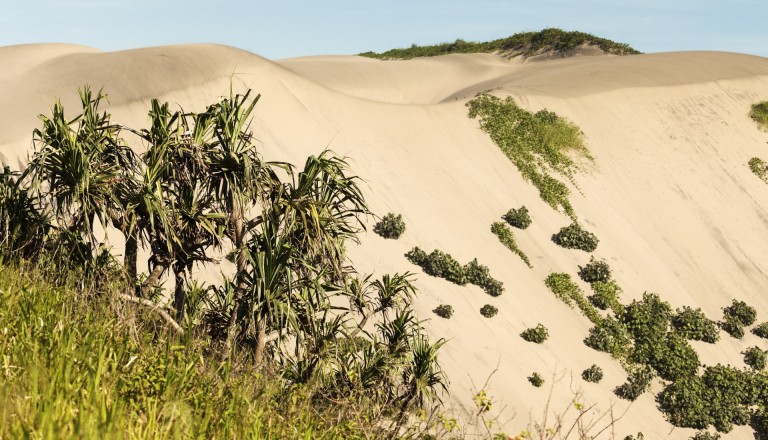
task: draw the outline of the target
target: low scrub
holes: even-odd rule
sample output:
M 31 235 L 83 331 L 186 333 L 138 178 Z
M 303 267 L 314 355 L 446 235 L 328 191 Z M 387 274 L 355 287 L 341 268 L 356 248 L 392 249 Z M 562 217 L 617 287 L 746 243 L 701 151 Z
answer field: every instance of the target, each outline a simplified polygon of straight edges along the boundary
M 730 306 L 723 308 L 723 319 L 719 324 L 721 328 L 735 338 L 740 340 L 744 335 L 744 328 L 753 324 L 756 320 L 756 310 L 742 301 L 734 300 Z
M 491 318 L 497 315 L 498 311 L 498 309 L 494 306 L 489 304 L 485 304 L 480 310 L 480 314 L 485 317 L 487 318 Z
M 582 267 L 580 265 L 578 275 L 582 280 L 588 283 L 592 283 L 597 282 L 606 283 L 611 280 L 611 270 L 607 262 L 601 260 L 597 260 L 592 256 L 589 263 Z
M 685 305 L 682 309 L 677 309 L 676 313 L 671 319 L 672 326 L 676 332 L 685 338 L 691 340 L 696 340 L 711 343 L 716 343 L 719 339 L 719 330 L 717 324 L 706 317 L 700 308 L 694 309 Z
M 435 250 L 429 254 L 417 247 L 415 247 L 404 256 L 411 262 L 419 266 L 429 275 L 445 279 L 459 285 L 465 285 L 469 283 L 479 286 L 488 294 L 495 297 L 501 295 L 504 290 L 503 283 L 493 278 L 490 274 L 488 267 L 478 263 L 477 259 L 474 259 L 467 264 L 463 266 L 451 256 L 443 251 Z
M 530 269 L 532 266 L 529 259 L 525 253 L 518 247 L 513 233 L 507 225 L 501 222 L 494 222 L 491 227 L 491 232 L 496 235 L 500 242 L 511 251 L 520 257 L 520 258 Z
M 768 339 L 768 322 L 765 322 L 761 324 L 752 329 L 752 333 L 759 337 L 766 339 Z
M 607 282 L 597 281 L 591 283 L 591 287 L 594 293 L 587 298 L 594 306 L 601 310 L 611 309 L 618 314 L 623 310 L 623 306 L 619 301 L 619 296 L 621 292 L 621 289 L 615 281 L 612 280 Z
M 749 115 L 752 120 L 756 122 L 759 128 L 764 130 L 768 130 L 768 101 L 764 101 L 752 105 Z
M 754 157 L 749 160 L 748 165 L 753 174 L 768 184 L 768 163 L 761 159 L 762 158 Z
M 527 378 L 530 383 L 537 388 L 542 386 L 544 382 L 544 379 L 536 372 L 535 371 L 532 375 Z
M 598 383 L 602 380 L 603 376 L 603 372 L 602 368 L 595 364 L 586 369 L 582 373 L 582 377 L 585 381 L 593 383 Z
M 576 304 L 581 311 L 591 322 L 596 323 L 600 322 L 603 318 L 598 311 L 584 296 L 581 290 L 575 282 L 574 283 L 569 274 L 563 273 L 551 273 L 545 280 L 545 285 L 560 299 L 570 307 Z
M 378 222 L 374 226 L 374 232 L 383 237 L 389 239 L 399 239 L 405 231 L 406 227 L 401 214 L 388 213 Z
M 765 369 L 766 365 L 766 359 L 768 356 L 768 352 L 765 351 L 756 346 L 753 346 L 742 352 L 744 359 L 745 364 L 755 370 L 761 371 Z
M 634 401 L 641 395 L 649 389 L 654 376 L 652 370 L 647 367 L 639 367 L 629 374 L 627 381 L 615 389 L 614 392 L 617 396 L 625 400 Z
M 622 324 L 613 318 L 609 317 L 602 320 L 589 330 L 589 334 L 584 340 L 584 344 L 593 349 L 610 354 L 614 359 L 622 359 L 628 354 L 632 344 L 630 335 Z
M 520 333 L 521 338 L 529 342 L 540 344 L 547 340 L 549 335 L 546 327 L 539 323 L 536 327 L 527 329 Z
M 599 241 L 595 234 L 585 230 L 578 223 L 574 222 L 570 226 L 564 227 L 556 234 L 552 238 L 555 243 L 564 248 L 581 250 L 587 252 L 592 252 L 597 248 Z
M 442 304 L 437 307 L 433 310 L 434 313 L 440 317 L 446 319 L 450 319 L 455 311 L 451 305 Z
M 532 222 L 528 209 L 523 205 L 520 209 L 510 209 L 502 218 L 510 225 L 519 229 L 526 229 L 530 226 Z

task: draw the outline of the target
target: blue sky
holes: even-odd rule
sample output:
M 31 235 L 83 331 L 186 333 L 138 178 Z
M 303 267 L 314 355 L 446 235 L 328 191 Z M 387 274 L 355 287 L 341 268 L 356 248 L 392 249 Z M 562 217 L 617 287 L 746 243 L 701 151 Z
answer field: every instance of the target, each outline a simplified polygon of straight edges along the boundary
M 351 54 L 369 50 L 380 51 L 395 47 L 451 41 L 457 38 L 480 41 L 504 37 L 516 32 L 553 27 L 583 31 L 627 43 L 644 52 L 688 50 L 722 50 L 768 56 L 768 2 L 764 0 L 531 0 L 481 0 L 469 1 L 447 0 L 329 0 L 272 2 L 237 0 L 2 0 L 0 7 L 0 45 L 47 42 L 74 43 L 106 50 L 116 50 L 170 44 L 207 42 L 231 45 L 274 59 L 317 54 Z

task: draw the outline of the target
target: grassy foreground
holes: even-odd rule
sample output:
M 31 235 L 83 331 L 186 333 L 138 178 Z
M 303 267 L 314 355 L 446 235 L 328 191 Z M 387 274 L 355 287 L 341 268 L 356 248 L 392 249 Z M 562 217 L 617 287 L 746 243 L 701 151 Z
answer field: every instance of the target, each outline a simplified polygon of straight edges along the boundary
M 428 57 L 459 53 L 494 53 L 499 52 L 511 57 L 522 55 L 527 57 L 546 52 L 551 52 L 562 54 L 585 44 L 596 46 L 606 53 L 616 55 L 632 55 L 641 53 L 627 44 L 619 43 L 583 32 L 573 31 L 565 31 L 555 28 L 548 28 L 537 32 L 529 32 L 517 33 L 509 37 L 486 42 L 475 42 L 458 39 L 451 43 L 443 43 L 434 45 L 420 46 L 415 44 L 408 48 L 393 49 L 379 53 L 369 51 L 358 54 L 361 56 L 380 59 L 409 59 L 421 57 Z

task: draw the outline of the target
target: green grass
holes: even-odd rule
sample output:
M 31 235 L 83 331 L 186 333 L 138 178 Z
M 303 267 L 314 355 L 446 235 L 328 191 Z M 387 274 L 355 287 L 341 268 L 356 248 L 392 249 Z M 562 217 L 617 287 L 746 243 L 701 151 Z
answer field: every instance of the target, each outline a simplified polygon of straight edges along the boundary
M 583 133 L 576 125 L 552 112 L 545 110 L 533 113 L 519 107 L 511 96 L 503 99 L 486 94 L 481 94 L 467 103 L 470 118 L 479 120 L 481 129 L 490 135 L 494 142 L 518 169 L 524 179 L 531 182 L 539 191 L 541 199 L 555 209 L 561 209 L 575 221 L 576 215 L 569 200 L 570 190 L 564 183 L 553 176 L 558 174 L 576 186 L 574 175 L 581 169 L 575 158 L 593 160 L 584 142 Z
M 242 363 L 219 360 L 209 355 L 209 348 L 196 336 L 179 337 L 162 331 L 164 324 L 153 323 L 155 316 L 142 309 L 137 320 L 133 306 L 112 301 L 116 294 L 110 287 L 78 291 L 79 277 L 73 275 L 54 285 L 34 270 L 0 266 L 0 362 L 0 438 L 254 438 L 271 439 L 294 438 L 368 438 L 374 415 L 353 397 L 331 404 L 309 400 L 301 387 L 286 388 L 281 380 L 267 373 L 259 375 Z
M 763 130 L 768 130 L 768 101 L 763 101 L 752 105 L 752 106 L 749 114 L 750 118 L 754 120 L 758 125 L 759 128 Z
M 510 229 L 504 222 L 494 222 L 491 227 L 491 232 L 496 235 L 500 242 L 511 251 L 520 257 L 523 262 L 530 268 L 532 268 L 530 261 L 526 254 L 519 248 L 515 240 L 513 232 Z
M 509 37 L 486 42 L 475 42 L 458 39 L 453 42 L 448 42 L 434 45 L 420 46 L 415 44 L 408 48 L 393 49 L 381 53 L 369 52 L 360 53 L 359 56 L 381 59 L 409 59 L 421 57 L 428 57 L 459 53 L 500 53 L 510 57 L 521 55 L 528 57 L 545 52 L 552 52 L 563 54 L 584 44 L 595 45 L 608 54 L 623 55 L 639 54 L 640 52 L 626 44 L 616 42 L 586 33 L 575 31 L 565 31 L 555 28 L 548 28 L 537 32 L 529 32 L 517 33 Z

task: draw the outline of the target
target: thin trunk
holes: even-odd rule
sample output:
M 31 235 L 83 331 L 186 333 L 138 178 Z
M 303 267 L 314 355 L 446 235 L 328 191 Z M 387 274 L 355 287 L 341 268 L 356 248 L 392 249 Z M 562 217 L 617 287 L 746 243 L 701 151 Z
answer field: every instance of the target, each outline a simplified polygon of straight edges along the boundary
M 181 322 L 183 318 L 185 309 L 186 301 L 185 276 L 184 265 L 179 263 L 174 264 L 175 283 L 174 300 L 173 304 L 176 314 L 176 320 Z
M 242 207 L 237 203 L 235 203 L 230 217 L 230 221 L 233 231 L 232 241 L 234 246 L 239 250 L 236 259 L 237 270 L 236 274 L 237 286 L 235 292 L 233 308 L 230 317 L 226 345 L 228 352 L 232 354 L 236 346 L 237 328 L 237 320 L 238 310 L 247 289 L 247 283 L 245 280 L 245 274 L 247 270 L 247 265 L 248 255 L 245 246 L 245 231 L 242 212 Z
M 137 267 L 138 245 L 136 234 L 135 232 L 127 237 L 125 245 L 124 266 L 132 295 L 137 289 Z
M 149 291 L 157 285 L 161 276 L 168 268 L 168 264 L 165 263 L 161 264 L 156 264 L 153 268 L 148 277 L 144 282 L 141 287 L 141 292 L 142 296 L 148 295 Z
M 261 317 L 257 323 L 256 341 L 256 345 L 254 354 L 255 366 L 258 371 L 262 366 L 264 357 L 266 342 L 266 321 Z

